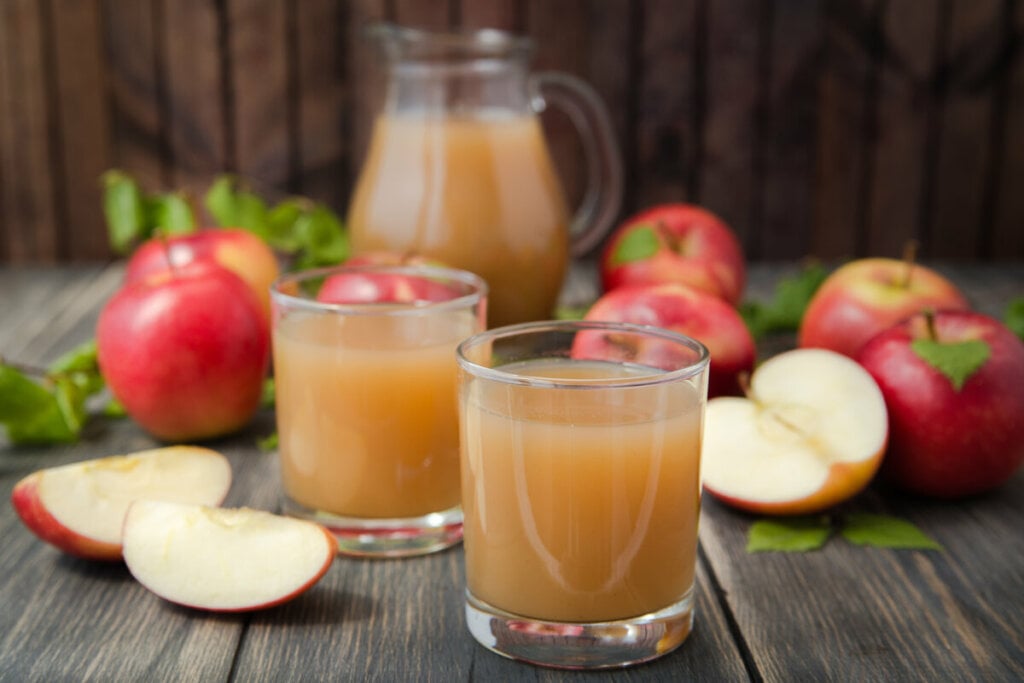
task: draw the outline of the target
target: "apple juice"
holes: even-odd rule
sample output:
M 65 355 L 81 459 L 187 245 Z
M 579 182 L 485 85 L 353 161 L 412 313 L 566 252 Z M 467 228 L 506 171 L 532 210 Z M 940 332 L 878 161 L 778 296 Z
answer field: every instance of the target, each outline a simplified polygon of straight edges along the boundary
M 280 458 L 284 492 L 296 502 L 314 510 L 345 517 L 380 518 L 416 517 L 452 508 L 460 503 L 455 348 L 460 340 L 480 329 L 475 316 L 466 309 L 389 316 L 373 315 L 332 316 L 294 312 L 276 323 L 273 340 Z
M 555 622 L 598 622 L 648 614 L 682 601 L 694 583 L 699 507 L 699 463 L 703 409 L 702 392 L 686 381 L 615 387 L 615 380 L 629 381 L 659 371 L 611 363 L 559 359 L 526 361 L 498 368 L 525 377 L 557 379 L 559 386 L 538 386 L 499 382 L 462 375 L 462 469 L 465 552 L 468 589 L 476 598 L 514 615 Z M 585 386 L 588 380 L 600 380 L 601 386 Z
M 349 208 L 347 222 L 355 252 L 378 250 L 420 253 L 480 275 L 489 285 L 489 326 L 550 318 L 562 286 L 568 259 L 568 209 L 537 118 L 520 114 L 447 117 L 411 114 L 386 114 L 376 120 L 366 160 Z

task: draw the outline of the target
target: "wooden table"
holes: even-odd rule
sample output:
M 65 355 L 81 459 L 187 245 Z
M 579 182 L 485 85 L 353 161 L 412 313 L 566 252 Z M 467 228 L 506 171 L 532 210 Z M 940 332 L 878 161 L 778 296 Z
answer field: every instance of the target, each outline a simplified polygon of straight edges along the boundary
M 26 531 L 8 504 L 0 507 L 0 681 L 324 680 L 437 681 L 561 680 L 568 678 L 676 681 L 685 680 L 1024 681 L 1024 470 L 999 492 L 954 504 L 915 500 L 875 487 L 851 503 L 851 509 L 889 513 L 912 521 L 945 546 L 942 552 L 865 549 L 834 540 L 819 552 L 803 554 L 746 554 L 744 541 L 752 520 L 706 498 L 701 522 L 695 631 L 680 650 L 654 663 L 616 673 L 580 674 L 541 669 L 495 656 L 473 642 L 462 621 L 463 569 L 461 548 L 418 559 L 374 561 L 339 558 L 315 589 L 279 608 L 245 615 L 216 616 L 171 606 L 141 588 L 121 564 L 98 564 L 64 556 Z M 120 283 L 119 266 L 81 266 L 56 269 L 0 269 L 0 353 L 26 363 L 44 363 L 91 336 L 100 305 Z M 149 447 L 154 443 L 130 421 L 93 421 L 77 446 L 15 449 L 0 438 L 0 492 L 8 498 L 15 481 L 36 468 Z M 212 443 L 230 458 L 236 475 L 227 504 L 275 509 L 279 483 L 274 454 L 259 452 L 255 439 L 273 430 L 273 415 L 261 414 L 247 433 Z M 944 267 L 982 311 L 1000 315 L 1010 298 L 1024 294 L 1024 266 Z M 751 297 L 764 296 L 787 267 L 761 266 L 751 272 Z M 591 281 L 578 273 L 568 290 L 571 297 L 584 298 L 593 293 Z M 775 350 L 790 342 L 775 339 Z

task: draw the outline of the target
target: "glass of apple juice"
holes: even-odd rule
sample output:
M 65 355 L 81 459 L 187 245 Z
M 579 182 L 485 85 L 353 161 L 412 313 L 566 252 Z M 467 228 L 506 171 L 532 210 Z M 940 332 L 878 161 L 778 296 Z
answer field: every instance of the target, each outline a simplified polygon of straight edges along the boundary
M 657 328 L 627 324 L 576 321 L 527 323 L 486 331 L 463 341 L 458 348 L 462 494 L 467 589 L 465 610 L 469 631 L 484 646 L 501 655 L 550 667 L 578 669 L 621 667 L 660 657 L 680 645 L 691 632 L 700 494 L 699 467 L 709 359 L 707 350 L 698 341 Z
M 280 468 L 283 488 L 282 507 L 285 513 L 319 522 L 335 533 L 341 554 L 374 557 L 395 557 L 424 554 L 443 549 L 461 541 L 463 516 L 460 500 L 456 346 L 461 340 L 485 328 L 487 286 L 480 277 L 465 271 L 427 266 L 370 266 L 310 270 L 283 276 L 270 288 L 273 306 L 273 351 Z

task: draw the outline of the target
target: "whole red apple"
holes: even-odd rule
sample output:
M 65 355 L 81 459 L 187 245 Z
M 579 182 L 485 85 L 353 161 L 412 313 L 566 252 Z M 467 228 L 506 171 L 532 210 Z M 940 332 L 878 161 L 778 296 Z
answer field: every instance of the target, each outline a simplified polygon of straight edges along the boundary
M 799 347 L 827 348 L 855 358 L 863 345 L 876 334 L 910 316 L 926 309 L 945 310 L 966 310 L 970 305 L 955 285 L 946 278 L 930 268 L 895 259 L 871 258 L 849 262 L 833 272 L 822 284 L 810 301 L 802 319 L 798 337 Z
M 157 272 L 125 285 L 103 307 L 97 325 L 97 351 L 100 368 L 114 396 L 121 402 L 130 416 L 152 435 L 165 441 L 180 442 L 214 437 L 234 432 L 246 424 L 257 410 L 269 360 L 270 339 L 269 324 L 253 291 L 234 273 L 211 262 L 198 262 Z
M 733 231 L 719 218 L 705 209 L 690 204 L 667 204 L 657 206 L 637 214 L 626 220 L 610 237 L 600 259 L 600 268 L 603 287 L 606 292 L 624 285 L 657 284 L 671 282 L 686 284 L 719 297 L 735 306 L 740 302 L 745 287 L 746 269 L 741 247 Z
M 360 266 L 351 268 L 347 266 L 326 279 L 317 294 L 316 299 L 321 302 L 342 304 L 438 302 L 460 297 L 458 283 L 447 283 L 430 275 L 441 275 L 446 271 L 433 268 L 420 269 L 403 267 Z
M 857 359 L 877 381 L 883 393 L 890 419 L 890 445 L 881 470 L 886 478 L 908 491 L 944 498 L 960 497 L 987 491 L 1007 480 L 1024 460 L 1024 344 L 1008 328 L 993 318 L 974 312 L 938 312 L 932 315 L 919 314 L 877 335 L 865 345 Z
M 143 243 L 134 251 L 127 264 L 125 276 L 126 284 L 135 281 L 151 273 L 165 270 L 169 265 L 179 267 L 195 261 L 211 260 L 233 271 L 249 285 L 257 296 L 265 313 L 269 316 L 269 286 L 279 276 L 279 266 L 275 254 L 265 242 L 250 232 L 239 228 L 208 228 L 189 234 L 153 238 Z
M 617 288 L 601 296 L 586 313 L 585 320 L 623 322 L 657 326 L 695 338 L 707 347 L 711 357 L 708 396 L 741 394 L 739 375 L 752 371 L 756 355 L 755 344 L 742 319 L 733 307 L 721 299 L 694 288 L 676 283 L 657 285 L 626 286 Z M 637 357 L 636 362 L 659 366 L 656 356 L 657 349 L 653 348 L 647 351 L 651 358 Z M 616 340 L 600 335 L 588 335 L 589 344 L 614 344 Z M 588 353 L 588 357 L 600 357 L 594 349 L 573 349 Z

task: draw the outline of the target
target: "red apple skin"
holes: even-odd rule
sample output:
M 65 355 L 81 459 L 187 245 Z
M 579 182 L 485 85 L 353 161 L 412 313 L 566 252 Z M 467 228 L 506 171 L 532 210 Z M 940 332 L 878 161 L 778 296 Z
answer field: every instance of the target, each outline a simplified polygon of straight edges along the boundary
M 742 249 L 733 231 L 719 218 L 707 210 L 688 204 L 665 204 L 648 209 L 629 218 L 611 235 L 600 257 L 600 270 L 604 292 L 623 286 L 675 282 L 688 285 L 717 296 L 735 306 L 740 302 L 745 287 L 746 271 Z M 657 251 L 645 258 L 625 262 L 617 255 L 621 243 L 639 230 L 652 230 L 657 239 Z
M 876 336 L 863 349 L 857 359 L 880 384 L 890 417 L 890 445 L 882 465 L 882 477 L 907 491 L 939 498 L 958 498 L 992 490 L 1012 476 L 1024 460 L 1024 343 L 999 321 L 975 312 L 937 312 L 934 320 L 937 339 L 945 343 L 980 339 L 990 345 L 990 357 L 958 390 L 945 376 L 923 360 L 910 348 L 913 340 L 929 338 L 925 316 L 920 314 Z
M 854 358 L 866 342 L 881 331 L 925 309 L 944 310 L 967 310 L 970 304 L 954 284 L 936 271 L 921 265 L 911 265 L 896 259 L 871 258 L 852 261 L 839 268 L 828 277 L 812 298 L 804 314 L 798 336 L 798 346 L 826 348 Z M 912 269 L 907 280 L 908 267 Z
M 197 261 L 213 261 L 234 272 L 246 282 L 257 296 L 265 313 L 270 318 L 269 287 L 279 275 L 279 265 L 275 254 L 265 242 L 247 230 L 236 228 L 207 228 L 191 234 L 153 238 L 143 243 L 134 251 L 127 264 L 124 283 L 134 282 L 149 274 L 167 269 L 169 264 L 178 267 Z
M 594 303 L 585 316 L 585 320 L 633 323 L 661 327 L 696 339 L 704 344 L 710 352 L 709 397 L 742 394 L 738 376 L 752 371 L 756 356 L 755 344 L 742 319 L 733 307 L 721 299 L 700 290 L 677 283 L 619 287 L 605 294 Z M 594 344 L 604 343 L 601 335 L 587 335 Z M 598 357 L 593 349 L 579 349 L 593 357 Z M 654 359 L 647 362 L 657 365 Z
M 444 284 L 426 277 L 393 273 L 368 271 L 362 272 L 358 271 L 337 273 L 327 278 L 315 298 L 322 303 L 352 304 L 367 303 L 403 303 L 447 301 L 460 296 L 456 290 Z
M 38 487 L 40 473 L 36 472 L 25 477 L 16 484 L 12 492 L 11 499 L 12 506 L 27 527 L 42 540 L 67 553 L 86 559 L 108 561 L 115 561 L 121 559 L 121 546 L 92 539 L 70 530 L 50 514 L 42 504 L 39 496 Z
M 180 442 L 210 438 L 231 433 L 246 425 L 259 407 L 263 381 L 268 367 L 270 343 L 269 323 L 258 300 L 247 284 L 232 272 L 210 262 L 195 262 L 182 267 L 153 273 L 120 289 L 102 309 L 97 326 L 98 363 L 111 390 L 132 418 L 152 435 L 166 442 Z

